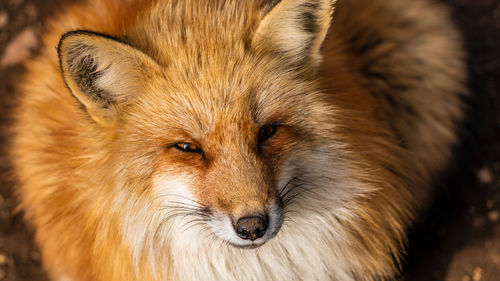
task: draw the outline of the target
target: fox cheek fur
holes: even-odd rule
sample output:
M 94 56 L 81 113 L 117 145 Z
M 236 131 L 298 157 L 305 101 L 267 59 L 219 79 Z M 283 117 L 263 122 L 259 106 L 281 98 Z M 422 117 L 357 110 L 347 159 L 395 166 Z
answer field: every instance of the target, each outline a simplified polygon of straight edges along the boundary
M 432 178 L 443 169 L 457 140 L 457 124 L 461 121 L 465 74 L 460 37 L 450 22 L 445 8 L 429 0 L 385 0 L 177 1 L 171 0 L 139 1 L 92 0 L 69 5 L 59 17 L 50 22 L 40 56 L 26 63 L 28 69 L 14 115 L 12 159 L 19 184 L 21 206 L 36 229 L 36 239 L 43 252 L 43 263 L 53 280 L 91 281 L 140 280 L 338 280 L 392 280 L 397 273 L 404 249 L 406 231 L 416 211 L 426 203 Z M 52 48 L 59 42 L 56 54 Z

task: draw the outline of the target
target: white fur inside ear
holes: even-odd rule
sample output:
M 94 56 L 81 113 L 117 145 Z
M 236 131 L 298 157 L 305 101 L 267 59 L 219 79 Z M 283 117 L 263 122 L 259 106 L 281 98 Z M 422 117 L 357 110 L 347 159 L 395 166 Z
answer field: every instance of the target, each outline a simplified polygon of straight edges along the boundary
M 310 58 L 309 64 L 315 65 L 317 60 L 319 60 L 319 49 L 325 37 L 329 26 L 334 0 L 282 0 L 266 15 L 259 25 L 252 41 L 253 47 L 259 50 L 265 50 L 275 52 L 284 55 L 293 63 L 300 63 Z
M 291 7 L 282 12 L 282 17 L 280 21 L 271 23 L 273 26 L 268 28 L 266 36 L 268 40 L 272 41 L 274 45 L 278 47 L 281 52 L 284 52 L 291 56 L 297 56 L 302 57 L 306 55 L 306 50 L 310 44 L 314 36 L 315 35 L 304 30 L 303 25 L 300 20 L 297 19 L 297 11 L 295 11 L 295 7 Z
M 138 51 L 123 43 L 97 35 L 87 34 L 80 35 L 76 34 L 63 39 L 60 50 L 61 61 L 64 71 L 64 78 L 73 92 L 81 92 L 95 102 L 101 102 L 105 99 L 109 102 L 113 102 L 126 99 L 126 95 L 131 92 L 134 81 L 140 79 L 141 73 L 139 63 L 141 59 Z
M 154 60 L 140 51 L 124 43 L 100 34 L 82 31 L 77 31 L 64 34 L 59 44 L 58 49 L 64 81 L 73 94 L 85 107 L 90 116 L 101 125 L 108 125 L 113 123 L 119 109 L 123 104 L 131 102 L 135 96 L 143 86 L 145 73 L 153 73 L 158 70 L 158 66 Z

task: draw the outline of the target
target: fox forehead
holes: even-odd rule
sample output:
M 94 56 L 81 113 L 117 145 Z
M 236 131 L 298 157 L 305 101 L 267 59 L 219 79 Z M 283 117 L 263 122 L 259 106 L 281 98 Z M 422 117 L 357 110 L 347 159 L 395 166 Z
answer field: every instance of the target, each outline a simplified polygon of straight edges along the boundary
M 132 122 L 142 119 L 155 125 L 159 123 L 184 130 L 195 137 L 226 128 L 246 134 L 250 133 L 259 128 L 270 123 L 298 123 L 293 121 L 308 110 L 309 105 L 304 100 L 312 100 L 317 94 L 314 89 L 310 88 L 308 82 L 298 81 L 291 74 L 279 73 L 277 69 L 267 70 L 264 66 L 256 71 L 254 58 L 247 61 L 228 65 L 231 71 L 216 67 L 203 67 L 187 71 L 177 68 L 166 66 L 164 72 L 146 82 L 143 92 L 137 94 L 137 99 L 132 107 L 130 107 Z
M 128 31 L 127 38 L 136 42 L 142 50 L 154 58 L 161 64 L 166 64 L 187 52 L 190 57 L 201 61 L 205 57 L 199 56 L 197 50 L 208 50 L 214 55 L 220 54 L 224 56 L 229 52 L 240 51 L 247 46 L 254 29 L 266 11 L 266 1 L 237 1 L 216 0 L 212 1 L 153 1 L 151 6 L 141 12 Z

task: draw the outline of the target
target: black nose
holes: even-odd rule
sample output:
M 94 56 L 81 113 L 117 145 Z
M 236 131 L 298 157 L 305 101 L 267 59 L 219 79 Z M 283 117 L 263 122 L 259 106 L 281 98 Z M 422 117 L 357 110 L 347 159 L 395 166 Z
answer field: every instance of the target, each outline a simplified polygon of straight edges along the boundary
M 253 241 L 264 236 L 268 226 L 268 221 L 267 216 L 251 216 L 247 217 L 240 218 L 234 227 L 237 234 L 240 238 L 247 240 L 251 240 Z

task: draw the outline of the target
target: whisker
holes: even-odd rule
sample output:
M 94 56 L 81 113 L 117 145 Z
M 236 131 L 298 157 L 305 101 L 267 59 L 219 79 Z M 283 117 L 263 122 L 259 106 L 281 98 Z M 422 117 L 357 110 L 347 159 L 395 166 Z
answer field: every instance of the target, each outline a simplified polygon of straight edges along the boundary
M 168 209 L 177 210 L 182 210 L 196 212 L 204 212 L 204 209 L 197 207 L 181 206 L 171 205 L 169 206 L 160 206 L 159 209 L 162 210 L 170 210 Z
M 192 228 L 197 226 L 204 225 L 205 225 L 205 223 L 204 221 L 200 221 L 194 220 L 192 221 L 191 221 L 184 225 L 182 231 L 183 232 L 187 231 Z
M 282 194 L 284 195 L 280 198 L 285 199 L 288 194 L 290 194 L 290 192 L 296 189 L 304 186 L 306 184 L 304 183 L 300 184 L 293 185 L 285 194 Z
M 187 202 L 180 200 L 173 200 L 167 201 L 168 205 L 161 205 L 159 208 L 160 211 L 167 211 L 164 216 L 165 216 L 159 223 L 155 231 L 154 237 L 156 237 L 163 226 L 173 219 L 180 218 L 181 227 L 181 231 L 184 232 L 196 226 L 204 225 L 210 218 L 210 212 L 209 208 L 198 202 L 188 197 L 176 194 L 164 194 L 157 197 L 156 199 L 170 197 L 186 200 Z M 207 231 L 206 227 L 200 227 L 201 231 L 205 232 Z
M 187 200 L 196 205 L 201 205 L 200 203 L 196 201 L 191 198 L 182 195 L 176 194 L 162 194 L 155 197 L 154 200 L 156 200 L 163 197 L 178 197 Z
M 297 176 L 295 176 L 291 178 L 284 186 L 280 191 L 278 195 L 281 197 L 283 192 L 284 192 L 291 183 L 299 177 Z

